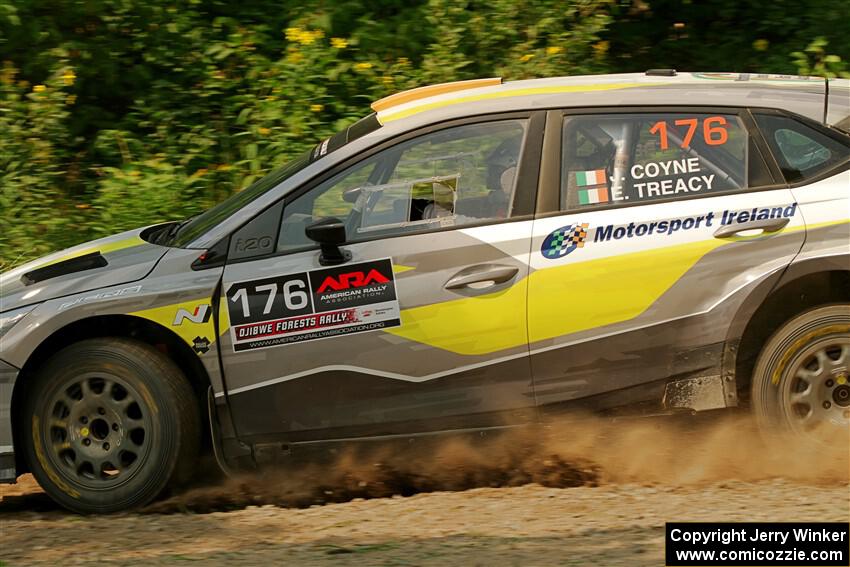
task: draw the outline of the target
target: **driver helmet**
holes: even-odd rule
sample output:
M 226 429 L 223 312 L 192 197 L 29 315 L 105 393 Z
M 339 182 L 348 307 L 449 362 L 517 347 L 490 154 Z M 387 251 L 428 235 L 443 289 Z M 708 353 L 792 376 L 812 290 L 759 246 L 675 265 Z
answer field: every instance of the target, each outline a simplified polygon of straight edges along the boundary
M 495 191 L 507 193 L 512 189 L 517 167 L 517 161 L 520 151 L 520 137 L 514 136 L 505 140 L 496 147 L 486 158 L 487 170 L 487 186 L 491 191 Z

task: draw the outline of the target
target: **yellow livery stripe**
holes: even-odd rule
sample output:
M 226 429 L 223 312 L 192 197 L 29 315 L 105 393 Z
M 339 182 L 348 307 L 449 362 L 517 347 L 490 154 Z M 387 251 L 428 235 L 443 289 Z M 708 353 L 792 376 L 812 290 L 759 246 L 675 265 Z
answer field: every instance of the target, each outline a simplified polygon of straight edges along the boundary
M 466 355 L 480 355 L 527 344 L 524 316 L 528 279 L 524 278 L 506 290 L 473 298 L 466 298 L 407 309 L 401 312 L 402 325 L 385 331 L 419 343 Z
M 190 346 L 194 346 L 195 337 L 207 338 L 211 344 L 216 339 L 211 309 L 211 298 L 200 298 L 194 300 L 152 308 L 131 313 L 129 315 L 143 318 L 157 323 L 171 330 Z M 175 324 L 178 313 L 181 309 L 191 314 L 199 307 L 206 305 L 210 311 L 209 316 L 205 322 L 194 322 L 184 317 L 180 319 L 179 324 Z
M 47 262 L 37 267 L 44 267 L 86 255 L 95 252 L 99 252 L 103 254 L 120 250 L 134 247 L 145 243 L 145 241 L 138 236 L 134 236 L 125 239 L 97 246 L 86 247 L 81 249 L 61 256 Z
M 589 92 L 655 86 L 663 83 L 603 83 L 590 85 L 566 85 L 515 89 L 495 90 L 484 93 L 474 94 L 419 104 L 408 108 L 395 110 L 396 106 L 377 114 L 377 118 L 382 125 L 391 121 L 405 118 L 418 113 L 457 104 L 480 101 L 532 95 Z

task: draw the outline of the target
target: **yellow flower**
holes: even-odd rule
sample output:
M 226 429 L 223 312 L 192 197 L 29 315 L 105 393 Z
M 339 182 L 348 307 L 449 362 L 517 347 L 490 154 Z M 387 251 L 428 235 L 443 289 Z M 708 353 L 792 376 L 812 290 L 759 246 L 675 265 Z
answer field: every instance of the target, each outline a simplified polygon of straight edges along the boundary
M 40 93 L 45 91 L 46 90 L 46 86 L 42 84 L 38 84 L 33 87 L 33 91 L 37 93 Z
M 294 63 L 298 63 L 302 61 L 303 59 L 303 54 L 297 51 L 292 51 L 294 52 L 289 53 L 287 57 L 290 62 Z
M 63 74 L 62 78 L 66 86 L 71 86 L 75 83 L 76 75 L 72 69 L 66 69 Z
M 285 29 L 285 36 L 288 41 L 297 41 L 303 31 L 301 27 L 290 27 Z
M 383 76 L 382 79 L 383 84 L 388 86 L 394 84 L 394 80 L 393 77 L 389 76 Z
M 269 134 L 272 131 L 268 128 L 264 127 L 260 127 L 258 130 L 259 134 L 264 136 Z
M 309 109 L 313 112 L 320 112 L 324 110 L 324 105 L 320 104 L 312 104 Z
M 333 37 L 330 41 L 332 46 L 337 49 L 345 49 L 349 44 L 346 39 L 342 38 Z
M 592 47 L 596 52 L 597 56 L 602 56 L 608 51 L 609 47 L 609 41 L 601 41 L 596 43 Z
M 83 210 L 91 208 L 91 205 L 89 204 L 77 204 L 74 206 L 78 209 L 82 209 Z
M 317 40 L 323 38 L 325 34 L 322 30 L 306 30 L 300 27 L 291 27 L 285 29 L 285 36 L 288 41 L 295 42 L 305 45 L 311 45 Z
M 765 39 L 758 39 L 753 42 L 753 46 L 755 50 L 760 51 L 766 51 L 769 46 L 769 41 Z
M 75 104 L 77 97 L 76 95 L 68 95 L 65 100 L 66 104 L 71 105 Z
M 523 62 L 527 62 L 531 60 L 534 56 L 534 54 L 525 54 L 520 57 L 520 61 Z
M 549 46 L 546 50 L 547 54 L 551 56 L 559 54 L 563 52 L 563 47 L 559 46 Z
M 220 171 L 227 171 L 231 169 L 231 166 L 228 164 L 219 164 L 216 169 Z
M 364 71 L 372 68 L 372 63 L 368 62 L 361 62 L 354 65 L 354 68 L 359 71 Z
M 410 61 L 407 57 L 399 57 L 398 60 L 398 64 L 401 65 L 409 65 Z

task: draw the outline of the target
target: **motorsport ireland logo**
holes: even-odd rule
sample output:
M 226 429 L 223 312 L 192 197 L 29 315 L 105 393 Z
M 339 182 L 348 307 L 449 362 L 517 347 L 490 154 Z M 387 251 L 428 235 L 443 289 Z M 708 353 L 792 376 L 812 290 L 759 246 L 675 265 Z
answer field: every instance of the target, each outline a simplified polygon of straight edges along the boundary
M 588 223 L 581 224 L 573 224 L 559 228 L 551 233 L 544 239 L 541 250 L 544 257 L 550 259 L 562 258 L 576 249 L 583 247 L 587 236 Z

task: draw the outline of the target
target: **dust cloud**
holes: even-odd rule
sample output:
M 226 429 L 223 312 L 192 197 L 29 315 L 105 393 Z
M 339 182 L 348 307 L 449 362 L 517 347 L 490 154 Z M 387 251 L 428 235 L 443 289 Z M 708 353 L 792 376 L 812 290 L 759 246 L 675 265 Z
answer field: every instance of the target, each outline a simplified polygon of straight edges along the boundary
M 782 479 L 823 486 L 847 485 L 850 478 L 850 438 L 842 431 L 826 443 L 785 436 L 768 439 L 759 434 L 751 420 L 741 416 L 678 419 L 605 419 L 585 416 L 535 428 L 449 438 L 433 438 L 377 447 L 354 446 L 337 453 L 327 453 L 306 463 L 267 468 L 258 473 L 243 473 L 217 483 L 197 486 L 146 507 L 144 513 L 211 512 L 263 505 L 305 507 L 349 500 L 409 495 L 438 491 L 459 491 L 473 488 L 517 486 L 532 483 L 555 488 L 617 484 L 675 486 Z

